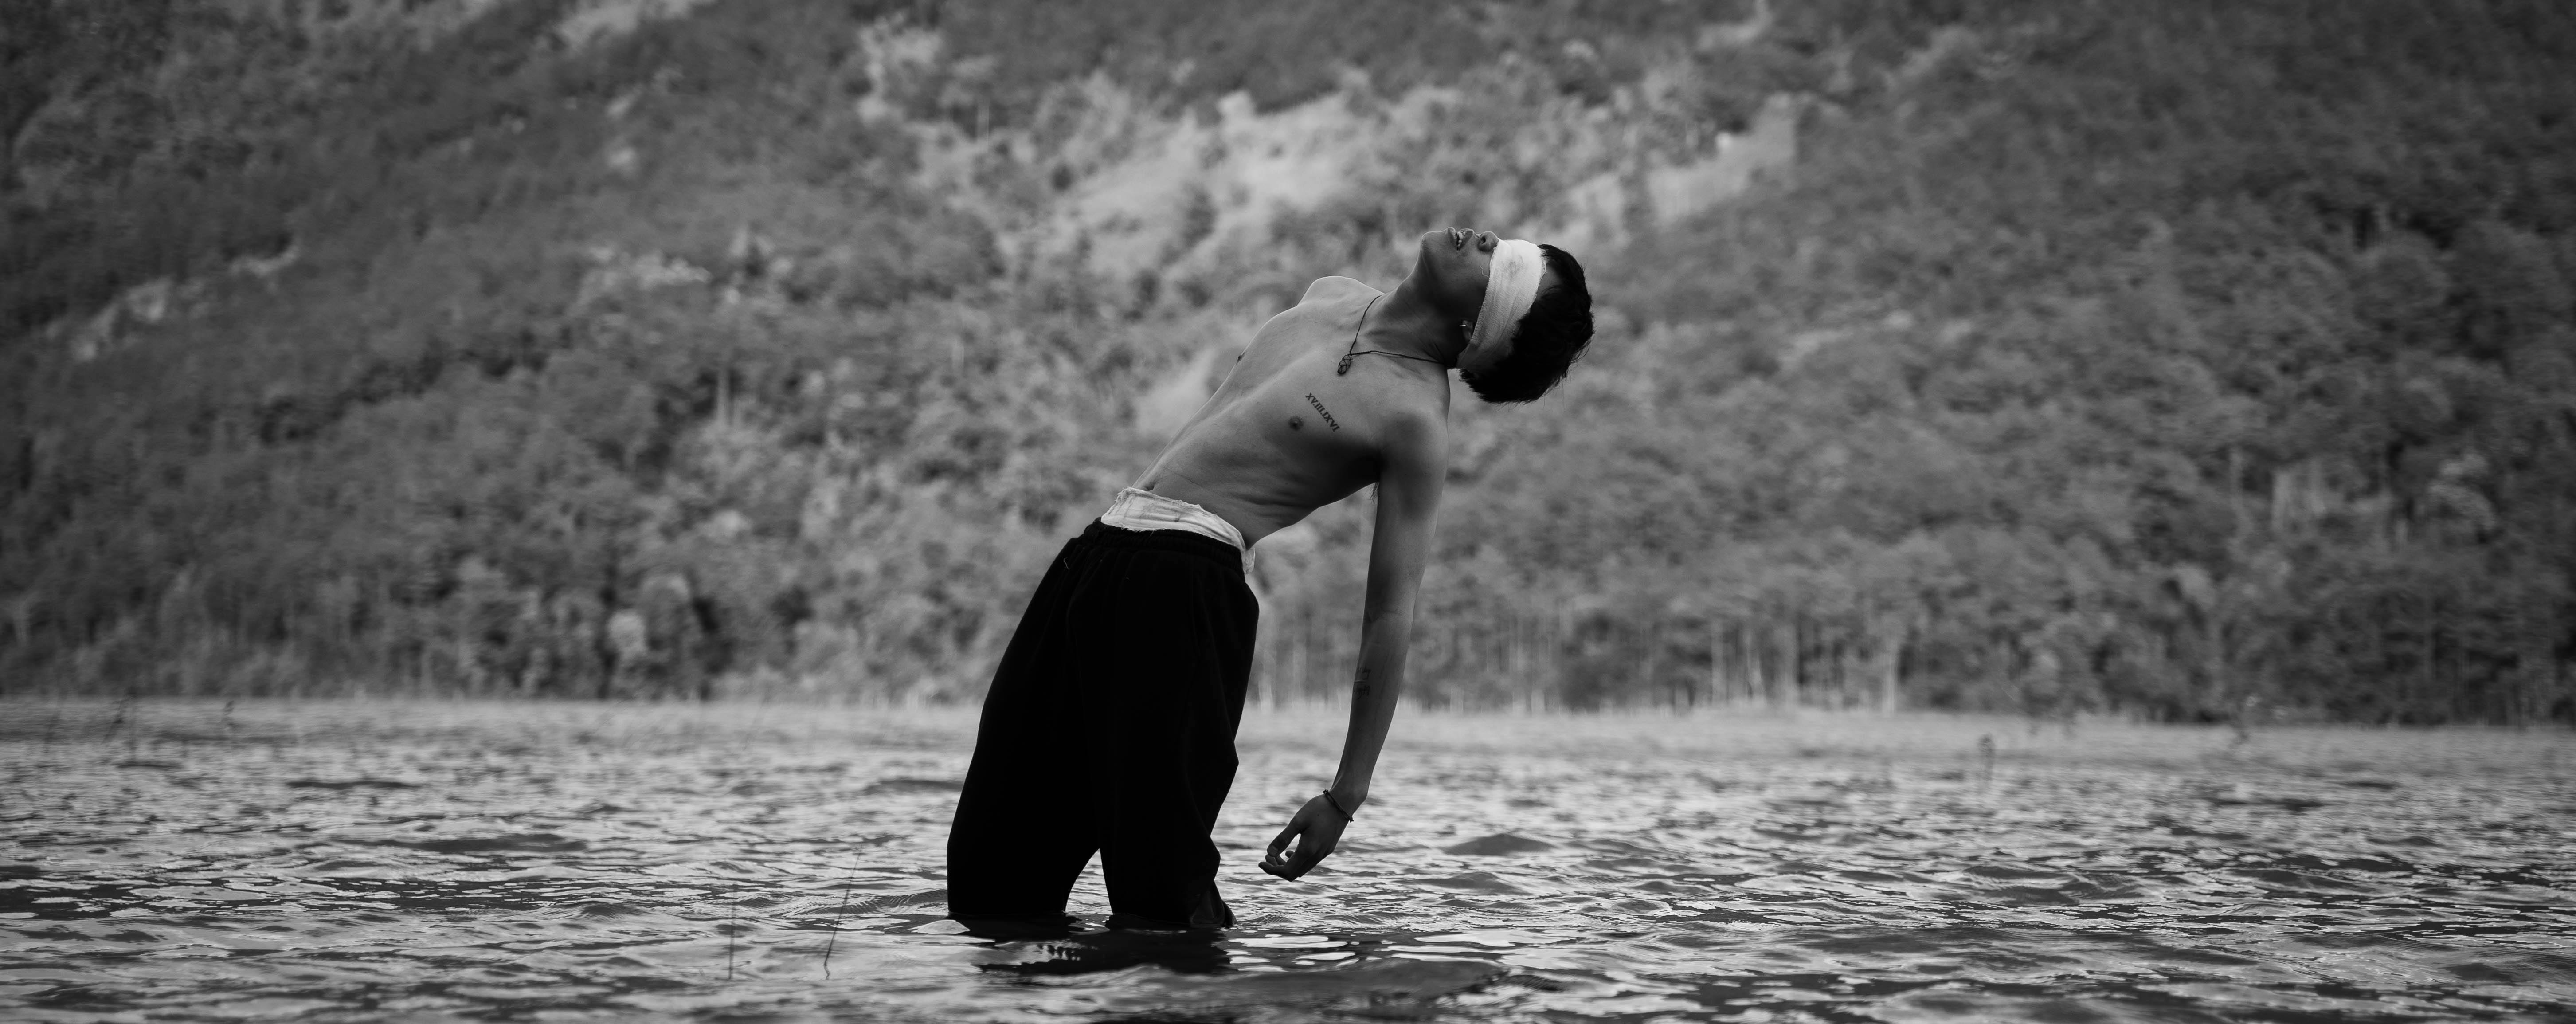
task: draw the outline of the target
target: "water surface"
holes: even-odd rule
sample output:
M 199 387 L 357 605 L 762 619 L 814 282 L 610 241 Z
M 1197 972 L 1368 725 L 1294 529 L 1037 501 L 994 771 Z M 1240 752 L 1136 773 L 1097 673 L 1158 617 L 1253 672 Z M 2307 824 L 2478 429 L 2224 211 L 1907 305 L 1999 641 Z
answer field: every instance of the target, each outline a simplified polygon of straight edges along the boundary
M 1077 927 L 1061 935 L 981 938 L 944 919 L 940 848 L 968 753 L 972 713 L 795 708 L 377 703 L 144 705 L 0 704 L 0 1016 L 9 1019 L 1647 1021 L 2171 1020 L 2361 1021 L 2564 1018 L 2576 1000 L 2576 745 L 2564 731 L 2207 730 L 1926 718 L 1403 717 L 1367 808 L 1334 860 L 1297 883 L 1259 873 L 1260 847 L 1329 774 L 1341 729 L 1334 712 L 1255 712 L 1245 723 L 1242 772 L 1218 835 L 1239 927 L 1221 934 L 1110 932 L 1096 864 L 1073 894 Z

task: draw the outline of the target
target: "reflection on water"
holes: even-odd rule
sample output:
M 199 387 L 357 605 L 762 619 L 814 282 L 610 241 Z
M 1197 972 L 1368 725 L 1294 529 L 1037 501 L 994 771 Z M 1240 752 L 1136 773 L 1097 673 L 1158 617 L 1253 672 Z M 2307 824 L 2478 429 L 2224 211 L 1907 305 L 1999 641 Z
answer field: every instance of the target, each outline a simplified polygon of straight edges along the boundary
M 1208 934 L 1109 931 L 1097 871 L 1085 874 L 1067 922 L 973 927 L 943 918 L 940 854 L 971 727 L 970 715 L 795 709 L 338 703 L 316 706 L 0 704 L 0 1018 L 70 1020 L 148 1018 L 694 1019 L 1617 1020 L 2256 1020 L 2551 1019 L 2576 1002 L 2576 745 L 2565 732 L 2281 731 L 2237 743 L 2226 732 L 1940 720 L 1407 718 L 1341 855 L 1301 882 L 1257 871 L 1260 846 L 1329 773 L 1340 729 L 1331 712 L 1248 717 L 1241 776 L 1218 836 L 1239 928 Z

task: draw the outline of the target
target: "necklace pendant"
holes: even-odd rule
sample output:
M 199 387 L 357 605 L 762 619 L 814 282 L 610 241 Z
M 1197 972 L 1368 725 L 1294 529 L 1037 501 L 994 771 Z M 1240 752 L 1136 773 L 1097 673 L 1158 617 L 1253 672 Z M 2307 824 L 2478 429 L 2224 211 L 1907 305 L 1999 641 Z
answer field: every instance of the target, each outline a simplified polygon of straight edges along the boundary
M 1350 368 L 1355 357 L 1352 355 L 1346 355 L 1339 360 L 1337 371 L 1337 375 L 1346 375 Z

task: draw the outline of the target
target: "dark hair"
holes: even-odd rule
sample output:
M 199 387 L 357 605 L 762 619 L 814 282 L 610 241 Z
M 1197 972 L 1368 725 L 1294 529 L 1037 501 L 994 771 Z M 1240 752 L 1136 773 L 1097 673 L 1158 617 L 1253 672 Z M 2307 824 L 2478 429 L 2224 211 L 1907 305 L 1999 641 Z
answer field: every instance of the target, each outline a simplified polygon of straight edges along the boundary
M 1481 400 L 1493 403 L 1527 402 L 1540 397 L 1561 381 L 1594 334 L 1590 298 L 1582 268 L 1573 256 L 1553 246 L 1541 244 L 1540 248 L 1545 267 L 1556 272 L 1557 284 L 1541 292 L 1519 322 L 1510 352 L 1500 364 L 1485 374 L 1462 373 L 1462 379 Z

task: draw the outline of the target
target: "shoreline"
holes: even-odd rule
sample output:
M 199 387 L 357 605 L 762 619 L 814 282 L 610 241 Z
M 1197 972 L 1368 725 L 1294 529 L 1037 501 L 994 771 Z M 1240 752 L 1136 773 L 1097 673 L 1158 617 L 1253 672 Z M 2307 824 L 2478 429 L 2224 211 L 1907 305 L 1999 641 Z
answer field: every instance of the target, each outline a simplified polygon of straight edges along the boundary
M 2560 726 L 2300 724 L 2256 727 L 2241 735 L 2227 725 L 2143 723 L 2105 715 L 2065 720 L 1917 711 L 1888 714 L 1820 709 L 1556 712 L 1430 710 L 1406 706 L 1398 716 L 1389 751 L 1414 757 L 1504 750 L 1621 760 L 1652 759 L 1946 763 L 1988 773 L 2037 764 L 2172 765 L 2198 762 L 2409 774 L 2470 770 L 2576 770 L 2576 731 Z M 223 743 L 330 744 L 448 732 L 519 732 L 532 743 L 656 745 L 722 740 L 735 743 L 963 749 L 971 744 L 979 710 L 975 707 L 755 702 L 679 703 L 332 697 L 288 698 L 0 699 L 0 743 L 107 743 L 134 751 Z M 1340 705 L 1247 706 L 1236 739 L 1243 748 L 1338 750 L 1346 714 Z

